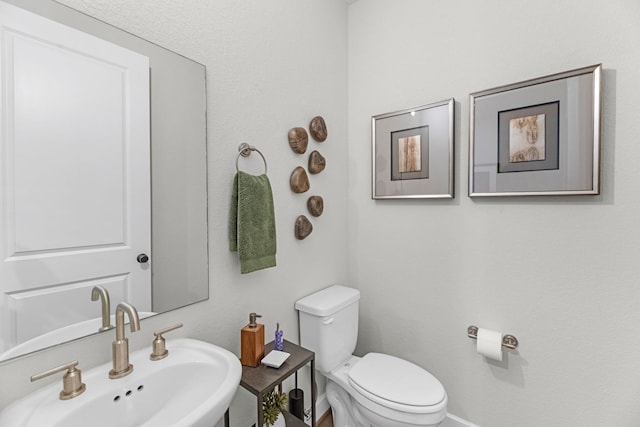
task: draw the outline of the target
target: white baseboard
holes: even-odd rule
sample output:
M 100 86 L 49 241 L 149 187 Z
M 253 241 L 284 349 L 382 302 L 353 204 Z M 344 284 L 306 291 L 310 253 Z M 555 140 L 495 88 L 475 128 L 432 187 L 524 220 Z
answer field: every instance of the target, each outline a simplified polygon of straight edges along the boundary
M 449 413 L 447 413 L 447 417 L 445 419 L 439 427 L 481 427 L 477 425 Z
M 481 427 L 478 425 L 472 423 L 454 415 L 447 412 L 447 416 L 439 427 Z M 318 419 L 327 412 L 330 408 L 325 392 L 323 394 L 317 397 L 316 406 L 316 416 Z M 305 417 L 305 421 L 307 425 L 311 425 L 310 415 L 309 417 Z

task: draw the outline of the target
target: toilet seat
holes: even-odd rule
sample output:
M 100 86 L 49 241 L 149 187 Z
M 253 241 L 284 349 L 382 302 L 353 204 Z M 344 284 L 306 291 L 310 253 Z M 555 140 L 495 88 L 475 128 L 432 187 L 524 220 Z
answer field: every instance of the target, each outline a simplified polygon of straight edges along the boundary
M 377 353 L 368 353 L 348 371 L 348 380 L 353 389 L 366 398 L 380 405 L 396 410 L 408 413 L 424 414 L 442 411 L 442 403 L 446 402 L 446 393 L 443 386 L 432 374 L 420 367 L 408 361 L 389 355 Z

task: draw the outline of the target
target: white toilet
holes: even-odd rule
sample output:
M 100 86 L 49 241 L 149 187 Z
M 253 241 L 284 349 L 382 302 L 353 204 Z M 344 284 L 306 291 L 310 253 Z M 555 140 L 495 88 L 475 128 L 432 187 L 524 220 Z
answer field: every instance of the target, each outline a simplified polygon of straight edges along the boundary
M 377 353 L 369 353 L 362 357 L 353 356 L 358 334 L 358 306 L 360 295 L 359 290 L 336 285 L 324 289 L 301 299 L 294 304 L 299 313 L 300 335 L 301 345 L 315 352 L 315 367 L 327 378 L 326 395 L 333 412 L 334 427 L 367 427 L 438 426 L 446 416 L 447 395 L 441 383 L 431 374 L 415 364 L 393 356 Z

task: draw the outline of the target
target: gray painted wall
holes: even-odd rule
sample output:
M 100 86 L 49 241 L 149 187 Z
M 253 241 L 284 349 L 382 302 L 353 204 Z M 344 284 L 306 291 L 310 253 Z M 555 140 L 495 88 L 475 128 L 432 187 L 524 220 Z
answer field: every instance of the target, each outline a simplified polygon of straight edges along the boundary
M 484 427 L 595 426 L 639 426 L 640 342 L 634 338 L 640 317 L 638 197 L 639 126 L 637 101 L 640 40 L 640 3 L 630 0 L 565 2 L 485 1 L 458 0 L 446 2 L 365 0 L 351 5 L 349 11 L 349 280 L 362 290 L 359 352 L 380 350 L 406 357 L 426 367 L 443 382 L 450 396 L 449 411 Z M 602 195 L 595 197 L 473 199 L 467 198 L 469 93 L 476 91 L 603 62 L 604 68 Z M 456 198 L 452 201 L 370 201 L 370 116 L 452 98 L 456 98 Z M 466 337 L 466 327 L 471 324 L 516 335 L 521 343 L 517 353 L 509 354 L 503 363 L 488 362 L 475 353 L 474 342 Z
M 328 284 L 345 281 L 347 274 L 347 68 L 347 4 L 342 0 L 213 1 L 198 0 L 185 3 L 168 0 L 141 2 L 134 0 L 65 0 L 64 3 L 202 63 L 207 66 L 207 95 L 210 286 L 210 297 L 208 301 L 142 321 L 141 331 L 130 335 L 131 349 L 150 348 L 154 330 L 182 321 L 185 327 L 172 333 L 173 337 L 188 336 L 213 342 L 239 354 L 240 329 L 247 324 L 249 312 L 261 312 L 269 340 L 278 321 L 288 340 L 298 342 L 297 314 L 293 307 L 295 300 Z M 274 194 L 278 243 L 277 267 L 241 276 L 236 254 L 228 251 L 227 220 L 238 145 L 247 142 L 259 148 L 268 161 L 270 179 Z M 110 360 L 113 335 L 109 333 L 82 340 L 26 358 L 0 365 L 0 408 L 56 378 L 29 383 L 30 375 L 78 358 L 82 370 Z M 329 138 L 322 144 L 311 142 L 306 155 L 298 155 L 289 148 L 287 133 L 291 127 L 306 127 L 315 115 L 323 115 L 328 125 Z M 311 149 L 318 149 L 327 160 L 327 167 L 321 174 L 311 177 L 311 191 L 305 194 L 293 194 L 289 188 L 289 176 L 297 165 L 306 166 Z M 314 231 L 305 241 L 297 241 L 294 236 L 294 221 L 298 215 L 307 213 L 306 200 L 312 194 L 320 194 L 325 200 L 325 213 L 313 221 Z M 239 391 L 232 407 L 233 425 L 248 426 L 254 422 L 255 401 L 247 392 Z M 240 161 L 243 170 L 260 174 L 264 169 L 258 155 Z
M 173 334 L 208 340 L 239 352 L 239 333 L 249 311 L 262 312 L 269 332 L 279 321 L 288 337 L 297 341 L 297 317 L 292 304 L 298 297 L 335 282 L 347 283 L 362 289 L 359 353 L 374 350 L 397 354 L 426 367 L 443 382 L 450 396 L 450 412 L 485 427 L 585 425 L 639 426 L 640 341 L 633 339 L 638 322 L 640 230 L 635 219 L 639 206 L 637 178 L 639 121 L 637 104 L 640 32 L 640 3 L 630 0 L 567 2 L 513 2 L 459 0 L 452 2 L 364 0 L 348 6 L 342 0 L 194 1 L 188 7 L 168 0 L 145 4 L 131 0 L 64 1 L 207 65 L 211 300 L 143 321 L 142 330 L 131 337 L 133 349 L 149 346 L 153 331 L 181 320 L 186 326 Z M 603 191 L 598 197 L 471 200 L 467 196 L 468 93 L 594 63 L 604 62 Z M 370 116 L 452 97 L 456 97 L 456 198 L 452 201 L 371 201 L 370 196 Z M 240 277 L 235 256 L 226 250 L 226 220 L 237 146 L 243 140 L 258 146 L 267 157 L 275 197 L 279 244 L 277 268 Z M 314 222 L 315 232 L 303 243 L 293 239 L 293 220 L 304 211 L 305 197 L 290 193 L 287 180 L 294 167 L 307 161 L 289 150 L 285 134 L 292 126 L 304 126 L 317 113 L 326 117 L 331 138 L 320 147 L 328 162 L 327 170 L 312 180 L 313 191 L 325 197 L 325 215 Z M 75 358 L 86 368 L 109 360 L 112 337 L 104 334 L 0 366 L 0 407 L 40 386 L 27 381 L 30 374 Z M 514 334 L 522 341 L 518 352 L 509 355 L 504 363 L 489 363 L 476 354 L 465 330 L 469 323 Z M 232 425 L 251 425 L 253 400 L 241 390 L 232 404 Z

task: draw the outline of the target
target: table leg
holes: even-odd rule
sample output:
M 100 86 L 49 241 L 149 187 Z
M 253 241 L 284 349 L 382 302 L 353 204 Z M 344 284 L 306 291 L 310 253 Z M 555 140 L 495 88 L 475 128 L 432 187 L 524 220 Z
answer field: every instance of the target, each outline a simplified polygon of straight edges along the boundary
M 312 427 L 316 427 L 316 401 L 317 397 L 316 395 L 315 372 L 315 362 L 313 358 L 311 361 L 311 401 L 312 407 L 311 405 L 312 423 Z
M 263 396 L 262 394 L 258 394 L 257 399 L 257 422 L 256 426 L 258 427 L 262 427 L 264 423 L 263 412 L 262 413 L 263 400 Z

